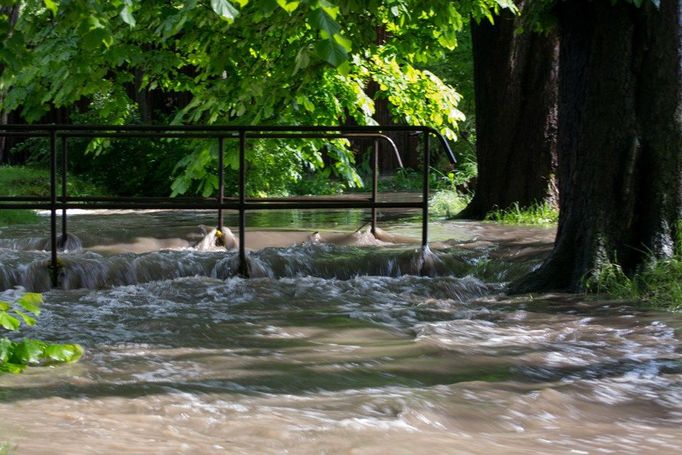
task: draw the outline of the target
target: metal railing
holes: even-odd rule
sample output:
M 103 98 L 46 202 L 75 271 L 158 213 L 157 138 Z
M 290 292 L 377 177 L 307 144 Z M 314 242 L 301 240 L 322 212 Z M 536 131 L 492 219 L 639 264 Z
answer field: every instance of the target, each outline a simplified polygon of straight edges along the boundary
M 50 196 L 0 196 L 0 209 L 41 209 L 50 211 L 51 226 L 50 247 L 51 252 L 50 267 L 53 286 L 57 286 L 60 266 L 57 219 L 57 213 L 61 210 L 61 226 L 62 242 L 67 239 L 67 209 L 139 209 L 217 210 L 217 229 L 223 229 L 223 210 L 234 210 L 238 212 L 239 235 L 239 252 L 238 273 L 243 276 L 248 275 L 245 234 L 247 211 L 257 210 L 308 209 L 371 209 L 371 232 L 376 233 L 377 210 L 391 208 L 422 209 L 422 248 L 428 246 L 428 229 L 429 171 L 431 163 L 430 136 L 434 136 L 438 144 L 454 165 L 455 159 L 447 141 L 435 130 L 429 127 L 411 126 L 149 126 L 68 125 L 47 124 L 43 125 L 0 125 L 0 136 L 31 138 L 42 137 L 48 139 L 50 162 Z M 67 190 L 68 160 L 68 142 L 69 138 L 147 138 L 212 139 L 218 141 L 218 196 L 213 198 L 129 197 L 70 197 Z M 246 148 L 248 139 L 331 139 L 336 138 L 353 138 L 373 139 L 374 145 L 371 158 L 372 180 L 371 195 L 367 198 L 251 198 L 246 196 Z M 422 177 L 422 199 L 418 202 L 389 202 L 377 200 L 378 190 L 378 169 L 379 141 L 385 141 L 397 156 L 398 162 L 402 165 L 397 147 L 386 133 L 405 132 L 421 136 L 423 156 Z M 224 146 L 226 140 L 238 141 L 238 197 L 225 197 Z M 61 176 L 61 194 L 58 195 L 57 177 Z

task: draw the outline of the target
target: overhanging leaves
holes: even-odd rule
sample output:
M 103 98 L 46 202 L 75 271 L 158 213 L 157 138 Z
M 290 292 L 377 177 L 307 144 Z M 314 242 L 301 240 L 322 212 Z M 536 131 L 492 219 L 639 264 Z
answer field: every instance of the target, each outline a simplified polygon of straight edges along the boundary
M 79 345 L 75 344 L 55 344 L 53 345 L 49 345 L 45 347 L 43 355 L 46 360 L 50 360 L 56 362 L 65 362 L 69 363 L 74 362 L 80 359 L 84 352 L 83 348 Z
M 311 23 L 318 28 L 322 32 L 326 33 L 326 36 L 330 37 L 336 34 L 341 31 L 341 26 L 327 13 L 325 9 L 319 8 L 320 9 L 313 10 L 310 15 Z
M 223 18 L 227 20 L 232 21 L 239 15 L 239 11 L 227 0 L 211 0 L 211 6 L 214 12 Z
M 131 10 L 132 6 L 132 2 L 130 0 L 126 0 L 125 5 L 121 11 L 120 14 L 121 19 L 132 28 L 135 27 L 136 23 L 135 19 L 132 14 Z
M 316 45 L 316 51 L 318 56 L 333 66 L 338 66 L 347 61 L 348 59 L 348 53 L 345 48 L 334 39 L 328 39 L 320 40 Z
M 27 293 L 18 298 L 17 302 L 23 309 L 32 313 L 37 316 L 40 314 L 40 306 L 42 305 L 43 301 L 42 295 L 38 293 Z
M 56 16 L 58 11 L 58 5 L 56 1 L 52 0 L 44 0 L 44 4 L 47 9 L 51 11 L 53 16 Z
M 10 359 L 10 363 L 21 364 L 19 365 L 36 364 L 42 360 L 44 351 L 47 346 L 44 342 L 38 340 L 26 339 L 16 344 L 14 351 Z
M 4 311 L 0 311 L 0 326 L 8 330 L 13 331 L 17 330 L 20 326 L 20 321 L 16 318 L 10 315 Z
M 300 1 L 277 0 L 277 4 L 288 13 L 290 14 L 297 9 L 300 3 Z

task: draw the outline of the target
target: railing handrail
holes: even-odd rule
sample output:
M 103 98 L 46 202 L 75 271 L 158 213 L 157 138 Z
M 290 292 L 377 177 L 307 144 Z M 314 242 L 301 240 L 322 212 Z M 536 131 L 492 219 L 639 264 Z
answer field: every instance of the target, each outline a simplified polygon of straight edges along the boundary
M 371 227 L 374 234 L 376 229 L 378 208 L 422 208 L 422 247 L 426 248 L 428 244 L 428 211 L 430 156 L 429 136 L 435 136 L 451 162 L 455 164 L 455 158 L 448 143 L 440 133 L 431 127 L 419 126 L 365 126 L 245 125 L 241 126 L 229 125 L 91 125 L 36 124 L 32 125 L 0 125 L 0 136 L 48 137 L 50 146 L 50 197 L 0 196 L 0 208 L 37 208 L 49 209 L 51 213 L 51 265 L 53 286 L 58 286 L 59 271 L 57 225 L 56 219 L 58 210 L 62 210 L 62 240 L 67 239 L 67 209 L 73 208 L 94 209 L 153 209 L 158 208 L 212 210 L 218 210 L 218 229 L 223 229 L 223 209 L 239 211 L 239 274 L 247 276 L 247 268 L 245 239 L 246 211 L 254 210 L 309 209 L 348 209 L 352 208 L 371 209 Z M 126 197 L 120 198 L 84 197 L 70 198 L 67 193 L 67 139 L 75 137 L 104 137 L 121 138 L 144 137 L 205 138 L 218 140 L 218 167 L 219 193 L 217 198 L 174 198 Z M 245 152 L 247 139 L 269 139 L 374 138 L 374 149 L 372 155 L 372 189 L 370 197 L 329 200 L 295 198 L 291 200 L 272 198 L 246 198 L 246 167 Z M 378 165 L 379 139 L 387 141 L 402 164 L 396 145 L 386 133 L 405 132 L 420 134 L 423 143 L 422 198 L 420 202 L 377 202 L 378 186 Z M 224 193 L 224 140 L 239 140 L 239 193 L 237 198 L 225 198 Z M 61 138 L 61 195 L 57 195 L 57 138 Z

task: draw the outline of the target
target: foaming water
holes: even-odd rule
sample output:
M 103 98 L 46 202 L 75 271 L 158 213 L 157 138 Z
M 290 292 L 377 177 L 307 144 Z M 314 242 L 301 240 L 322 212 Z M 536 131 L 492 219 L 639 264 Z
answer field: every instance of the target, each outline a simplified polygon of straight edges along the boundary
M 680 320 L 670 315 L 643 313 L 605 303 L 583 301 L 572 296 L 549 296 L 532 300 L 489 298 L 499 290 L 474 278 L 393 277 L 246 279 L 186 278 L 103 290 L 48 291 L 41 325 L 26 335 L 84 344 L 87 355 L 76 365 L 32 369 L 22 376 L 0 376 L 0 411 L 4 417 L 0 436 L 20 453 L 42 453 L 58 448 L 61 453 L 179 452 L 206 453 L 347 452 L 374 453 L 383 449 L 403 453 L 485 453 L 648 452 L 675 453 L 682 441 L 682 366 L 677 332 Z
M 500 258 L 491 260 L 477 252 L 458 247 L 446 247 L 434 251 L 406 245 L 394 245 L 379 241 L 383 246 L 364 243 L 368 234 L 362 234 L 360 246 L 352 245 L 308 242 L 284 248 L 269 247 L 250 252 L 247 257 L 247 268 L 250 277 L 263 277 L 278 278 L 304 276 L 343 279 L 366 275 L 396 277 L 405 275 L 460 276 L 473 275 L 488 281 L 503 282 L 528 271 L 538 263 L 533 261 Z M 65 289 L 87 288 L 97 289 L 191 276 L 202 276 L 224 279 L 238 275 L 238 256 L 235 250 L 227 250 L 223 245 L 215 247 L 215 236 L 210 233 L 198 248 L 184 247 L 143 252 L 114 253 L 97 249 L 81 250 L 60 254 L 60 267 L 59 287 Z M 30 291 L 42 292 L 51 288 L 49 253 L 45 251 L 6 250 L 0 250 L 0 290 L 20 286 Z
M 64 253 L 63 289 L 50 289 L 43 265 L 49 253 L 19 248 L 4 248 L 0 278 L 5 284 L 44 289 L 45 305 L 38 324 L 21 335 L 55 341 L 83 344 L 87 352 L 77 364 L 30 368 L 23 375 L 0 375 L 0 447 L 6 442 L 11 453 L 31 454 L 208 453 L 653 453 L 678 453 L 682 443 L 682 346 L 678 340 L 682 322 L 678 315 L 638 310 L 625 303 L 558 294 L 509 298 L 501 294 L 504 282 L 536 266 L 551 240 L 547 231 L 444 222 L 431 252 L 395 242 L 353 244 L 316 242 L 309 231 L 292 245 L 259 249 L 249 253 L 250 280 L 236 277 L 236 253 L 210 244 L 204 251 L 186 234 L 136 231 L 131 238 L 184 239 L 188 245 L 166 250 L 140 252 L 87 249 L 94 245 L 131 244 L 105 230 L 97 237 L 82 236 L 84 251 Z M 414 237 L 419 225 L 407 222 L 388 230 L 390 235 Z M 0 291 L 0 300 L 13 299 L 21 290 Z M 355 230 L 333 234 L 351 239 Z

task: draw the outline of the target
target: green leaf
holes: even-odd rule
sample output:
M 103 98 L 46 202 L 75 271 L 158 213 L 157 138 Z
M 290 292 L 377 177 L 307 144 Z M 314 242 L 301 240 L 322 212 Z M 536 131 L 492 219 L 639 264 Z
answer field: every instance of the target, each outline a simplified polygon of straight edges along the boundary
M 87 49 L 94 49 L 99 48 L 102 44 L 106 47 L 108 47 L 112 44 L 113 40 L 111 33 L 107 30 L 103 28 L 94 28 L 81 36 L 81 41 L 83 42 L 83 46 Z
M 0 341 L 0 364 L 8 362 L 11 357 L 15 347 L 15 343 L 10 340 L 6 338 L 2 338 Z
M 321 31 L 325 32 L 327 35 L 327 37 L 331 37 L 341 31 L 341 27 L 325 10 L 320 8 L 311 12 L 310 18 L 312 23 Z
M 46 346 L 44 353 L 44 358 L 57 362 L 74 362 L 80 359 L 84 352 L 84 350 L 79 344 L 54 344 Z
M 277 4 L 288 13 L 291 14 L 292 12 L 296 10 L 300 3 L 300 1 L 277 0 Z
M 309 50 L 307 46 L 301 48 L 297 54 L 295 58 L 295 63 L 294 70 L 292 74 L 296 74 L 299 71 L 308 67 L 310 62 Z
M 126 4 L 120 12 L 120 16 L 123 21 L 131 27 L 135 27 L 136 23 L 136 21 L 132 14 L 130 10 L 130 2 L 126 2 Z
M 58 10 L 58 5 L 56 1 L 52 0 L 44 0 L 45 7 L 52 12 L 54 18 L 57 14 Z
M 26 339 L 16 344 L 13 354 L 10 360 L 11 363 L 15 363 L 20 365 L 35 364 L 39 363 L 42 359 L 47 345 L 43 342 L 38 340 Z
M 25 368 L 25 366 L 11 363 L 0 363 L 0 372 L 8 373 L 13 374 L 18 374 L 22 372 Z
M 334 36 L 334 40 L 339 44 L 348 52 L 350 52 L 352 48 L 352 42 L 348 39 L 339 34 L 335 34 Z
M 239 15 L 239 11 L 227 0 L 211 0 L 211 6 L 214 12 L 223 18 L 232 21 Z
M 33 326 L 36 324 L 36 320 L 30 316 L 19 310 L 14 310 L 14 312 L 20 316 L 23 320 L 25 324 L 29 326 Z
M 348 60 L 337 66 L 337 71 L 342 75 L 346 76 L 350 73 L 351 69 L 351 66 Z
M 27 293 L 20 297 L 16 302 L 25 310 L 37 316 L 40 314 L 40 307 L 43 302 L 42 294 L 37 293 Z
M 185 194 L 189 188 L 189 181 L 183 174 L 176 179 L 172 182 L 171 188 L 172 192 L 171 197 L 175 197 L 178 195 Z
M 0 311 L 7 311 L 11 308 L 11 304 L 8 302 L 4 301 L 0 301 Z
M 348 60 L 348 54 L 344 47 L 342 46 L 333 39 L 320 40 L 316 45 L 316 50 L 319 57 L 336 67 L 340 65 Z
M 17 330 L 20 326 L 20 321 L 4 311 L 0 311 L 0 326 L 1 326 L 8 330 L 13 331 Z
M 319 0 L 318 3 L 319 7 L 327 13 L 332 19 L 336 19 L 337 16 L 339 12 L 339 7 L 333 4 L 326 0 Z

